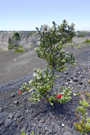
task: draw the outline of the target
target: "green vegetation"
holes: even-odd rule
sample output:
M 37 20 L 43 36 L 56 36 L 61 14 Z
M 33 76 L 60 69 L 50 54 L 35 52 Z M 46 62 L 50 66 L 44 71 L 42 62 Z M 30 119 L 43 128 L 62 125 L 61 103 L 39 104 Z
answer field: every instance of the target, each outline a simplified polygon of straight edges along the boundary
M 24 52 L 25 51 L 23 47 L 20 45 L 17 46 L 19 47 L 15 47 L 15 52 L 17 53 Z
M 21 135 L 26 135 L 23 129 L 21 132 Z M 34 135 L 34 131 L 33 130 L 30 134 L 30 135 Z M 39 135 L 38 133 L 37 135 Z
M 36 51 L 39 57 L 45 59 L 47 62 L 50 68 L 53 69 L 60 71 L 63 70 L 65 63 L 70 63 L 68 62 L 72 63 L 74 62 L 74 58 L 73 55 L 68 52 L 65 52 L 63 48 L 64 44 L 68 42 L 70 40 L 71 40 L 74 35 L 74 28 L 73 23 L 70 27 L 67 23 L 65 19 L 62 24 L 58 26 L 57 26 L 55 22 L 53 22 L 53 26 L 50 28 L 47 26 L 46 25 L 42 27 L 39 30 L 37 27 L 37 30 L 41 37 L 40 40 L 40 44 L 38 48 L 36 48 Z
M 8 49 L 13 49 L 15 46 L 13 43 L 11 38 L 9 38 L 8 43 Z
M 86 43 L 90 43 L 90 40 L 88 39 L 87 39 L 83 42 Z
M 37 55 L 41 58 L 45 59 L 46 60 L 48 64 L 47 65 L 47 69 L 46 67 L 43 71 L 36 69 L 33 75 L 33 80 L 30 81 L 21 87 L 21 91 L 28 90 L 27 88 L 31 88 L 32 95 L 33 96 L 29 99 L 31 100 L 32 99 L 35 101 L 39 101 L 43 98 L 44 98 L 51 104 L 49 105 L 53 105 L 53 102 L 57 102 L 61 104 L 69 101 L 70 99 L 71 101 L 71 95 L 72 93 L 70 88 L 64 87 L 60 88 L 56 93 L 53 93 L 54 83 L 56 77 L 55 75 L 55 71 L 61 71 L 65 69 L 65 65 L 66 63 L 73 64 L 75 60 L 74 56 L 68 52 L 65 52 L 64 49 L 64 44 L 71 40 L 75 34 L 74 30 L 74 26 L 73 24 L 69 25 L 68 24 L 66 20 L 64 20 L 61 25 L 56 25 L 56 23 L 55 22 L 51 23 L 54 25 L 51 27 L 46 26 L 48 25 L 41 26 L 41 28 L 36 28 L 38 33 L 40 36 L 40 43 L 39 47 L 35 49 L 37 53 Z M 33 92 L 32 90 L 33 88 L 34 90 Z
M 86 91 L 85 95 L 89 98 L 90 98 L 90 92 Z
M 81 44 L 77 45 L 77 48 L 80 49 L 81 48 Z
M 20 45 L 19 46 L 20 36 L 18 32 L 15 32 L 11 38 L 9 38 L 8 43 L 8 49 L 14 49 L 14 51 L 19 53 L 20 52 L 24 52 L 24 48 Z
M 75 122 L 74 125 L 76 129 L 82 133 L 82 135 L 87 135 L 85 134 L 90 132 L 90 117 L 89 117 L 87 112 L 87 108 L 90 107 L 89 103 L 86 101 L 85 97 L 79 101 L 79 105 L 76 109 L 76 113 L 78 113 L 78 122 Z M 85 94 L 85 96 L 86 96 L 90 95 L 89 91 L 88 93 Z
M 19 44 L 18 44 L 20 40 L 20 36 L 19 33 L 15 32 L 12 37 L 8 39 L 8 49 L 13 49 L 19 46 Z
M 16 41 L 21 39 L 19 33 L 17 32 L 15 32 L 12 37 L 12 39 Z

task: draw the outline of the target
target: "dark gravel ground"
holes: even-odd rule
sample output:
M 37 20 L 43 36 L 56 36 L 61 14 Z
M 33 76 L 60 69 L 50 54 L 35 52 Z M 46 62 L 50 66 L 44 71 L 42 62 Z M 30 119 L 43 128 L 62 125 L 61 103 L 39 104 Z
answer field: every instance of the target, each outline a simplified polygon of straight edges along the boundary
M 32 76 L 32 74 L 28 74 L 28 75 L 20 79 L 15 81 L 11 81 L 6 84 L 4 84 L 0 85 L 0 135 L 20 135 L 20 132 L 23 127 L 24 131 L 25 129 L 26 135 L 30 135 L 31 132 L 34 131 L 34 135 L 82 135 L 74 129 L 73 124 L 73 123 L 76 119 L 74 112 L 75 112 L 75 108 L 77 107 L 78 101 L 79 100 L 78 96 L 73 96 L 71 101 L 63 106 L 59 105 L 57 105 L 51 108 L 46 101 L 43 100 L 35 104 L 28 101 L 27 98 L 29 97 L 30 93 L 31 92 L 26 93 L 22 93 L 24 94 L 18 96 L 17 93 L 18 88 L 19 88 L 24 81 L 29 81 Z M 56 74 L 60 75 L 57 79 L 55 89 L 57 90 L 60 85 L 65 85 L 70 86 L 73 88 L 73 92 L 88 90 L 90 93 L 90 85 L 87 80 L 90 80 L 90 47 L 86 47 L 88 48 L 75 49 L 71 49 L 74 53 L 76 57 L 77 62 L 77 66 L 70 66 L 66 69 L 68 70 Z M 90 114 L 90 107 L 88 110 L 89 116 Z

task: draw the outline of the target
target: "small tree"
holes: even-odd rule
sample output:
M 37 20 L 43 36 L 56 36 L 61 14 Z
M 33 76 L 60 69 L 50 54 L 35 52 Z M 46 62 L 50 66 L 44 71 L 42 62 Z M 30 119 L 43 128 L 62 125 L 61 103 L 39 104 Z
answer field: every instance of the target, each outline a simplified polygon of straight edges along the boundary
M 74 62 L 74 58 L 72 54 L 69 53 L 64 51 L 63 46 L 63 45 L 69 41 L 71 41 L 75 33 L 74 30 L 74 25 L 68 25 L 66 21 L 65 19 L 61 25 L 56 25 L 56 24 L 54 21 L 52 27 L 48 27 L 47 25 L 41 26 L 41 28 L 40 29 L 36 28 L 38 33 L 39 33 L 40 37 L 40 44 L 38 48 L 36 48 L 36 51 L 39 57 L 44 59 L 46 60 L 48 64 L 47 69 L 46 68 L 43 72 L 39 70 L 36 70 L 33 75 L 34 79 L 28 82 L 30 83 L 23 85 L 24 86 L 20 89 L 26 89 L 26 87 L 30 88 L 30 86 L 32 87 L 34 91 L 32 91 L 32 98 L 34 101 L 38 101 L 43 97 L 47 99 L 51 105 L 53 105 L 53 101 L 59 102 L 60 103 L 64 103 L 69 101 L 70 99 L 71 101 L 71 94 L 72 92 L 70 88 L 64 87 L 60 88 L 60 93 L 55 92 L 55 90 L 53 94 L 53 88 L 55 77 L 55 71 L 60 71 L 64 69 L 65 65 L 65 63 L 72 63 Z
M 16 41 L 19 40 L 20 40 L 20 36 L 18 32 L 15 32 L 12 37 L 12 39 Z
M 19 47 L 20 37 L 19 33 L 18 32 L 14 32 L 16 33 L 13 33 L 12 37 L 8 39 L 8 49 L 14 49 Z

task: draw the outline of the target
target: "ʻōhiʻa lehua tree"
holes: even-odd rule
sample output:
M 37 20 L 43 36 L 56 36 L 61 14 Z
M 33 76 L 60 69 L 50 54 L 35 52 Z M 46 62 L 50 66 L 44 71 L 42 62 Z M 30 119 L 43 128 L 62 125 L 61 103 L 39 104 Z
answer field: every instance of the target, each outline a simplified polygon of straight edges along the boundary
M 64 51 L 63 46 L 65 43 L 70 42 L 75 34 L 74 27 L 74 25 L 73 24 L 69 25 L 67 24 L 66 20 L 64 20 L 61 25 L 56 25 L 56 23 L 55 22 L 51 23 L 54 25 L 52 27 L 48 27 L 47 25 L 40 26 L 42 27 L 40 29 L 36 28 L 38 33 L 40 36 L 40 45 L 35 49 L 39 57 L 44 59 L 47 61 L 48 65 L 47 69 L 46 69 L 42 72 L 41 70 L 37 70 L 34 72 L 34 76 L 33 80 L 29 81 L 29 83 L 28 84 L 33 87 L 34 91 L 32 92 L 33 96 L 32 96 L 34 100 L 39 100 L 43 97 L 47 99 L 51 105 L 53 105 L 53 101 L 56 101 L 60 103 L 64 103 L 70 100 L 71 98 L 71 89 L 69 88 L 64 87 L 60 88 L 60 92 L 52 94 L 53 86 L 55 77 L 55 71 L 60 71 L 64 69 L 65 63 L 73 63 L 75 59 L 74 59 L 73 55 L 69 53 Z M 24 86 L 23 86 L 24 88 L 26 87 Z

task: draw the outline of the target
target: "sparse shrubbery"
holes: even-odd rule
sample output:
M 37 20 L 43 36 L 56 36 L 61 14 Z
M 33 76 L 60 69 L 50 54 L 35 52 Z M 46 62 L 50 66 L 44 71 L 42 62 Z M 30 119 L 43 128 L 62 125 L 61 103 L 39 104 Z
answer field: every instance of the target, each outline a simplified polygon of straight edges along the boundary
M 12 37 L 12 39 L 16 41 L 21 39 L 19 33 L 17 32 L 15 32 Z
M 17 45 L 19 46 L 14 48 L 16 53 L 23 52 L 24 52 L 24 48 L 20 45 Z
M 21 132 L 21 135 L 26 135 L 26 134 L 23 129 Z M 34 135 L 34 131 L 33 130 L 30 134 L 30 135 Z M 39 135 L 38 133 L 37 135 Z
M 87 39 L 83 42 L 86 43 L 90 43 L 90 40 L 88 39 Z
M 80 49 L 81 47 L 80 43 L 79 45 L 78 43 L 77 48 Z
M 74 56 L 68 52 L 65 52 L 63 48 L 63 45 L 71 40 L 75 34 L 74 29 L 74 25 L 68 25 L 66 21 L 67 20 L 64 20 L 61 25 L 56 25 L 56 24 L 54 21 L 52 27 L 46 26 L 48 25 L 41 26 L 41 28 L 40 29 L 36 28 L 38 33 L 40 36 L 40 43 L 39 47 L 35 49 L 39 57 L 44 59 L 46 60 L 48 64 L 46 69 L 44 71 L 38 70 L 35 71 L 34 74 L 33 80 L 30 81 L 24 85 L 22 86 L 25 86 L 21 88 L 23 91 L 28 89 L 29 91 L 31 88 L 32 96 L 30 99 L 31 101 L 31 99 L 35 101 L 40 101 L 40 100 L 42 97 L 46 99 L 50 104 L 51 105 L 53 105 L 54 102 L 57 102 L 61 104 L 67 102 L 71 100 L 71 96 L 72 92 L 70 88 L 64 87 L 60 87 L 62 88 L 58 89 L 58 93 L 57 91 L 56 93 L 53 87 L 55 78 L 56 78 L 55 73 L 55 71 L 60 71 L 64 70 L 65 66 L 66 63 L 73 64 L 75 60 Z
M 11 38 L 9 38 L 8 41 L 8 49 L 13 49 L 15 46 L 13 43 Z
M 21 40 L 19 33 L 17 32 L 15 32 L 12 37 L 8 39 L 8 49 L 14 49 L 16 53 L 17 52 L 24 52 L 24 48 L 20 45 L 19 44 L 20 38 Z
M 79 106 L 76 108 L 76 113 L 78 113 L 78 122 L 75 122 L 74 125 L 77 130 L 80 131 L 83 135 L 86 135 L 85 133 L 89 133 L 90 132 L 90 117 L 88 116 L 87 109 L 88 107 L 90 107 L 90 104 L 86 101 L 85 97 L 83 99 L 80 100 L 80 102 L 79 102 Z M 85 94 L 88 97 L 88 95 L 87 94 Z M 87 92 L 86 92 L 87 93 Z M 90 93 L 89 94 L 90 94 Z M 90 97 L 89 98 L 90 98 Z

